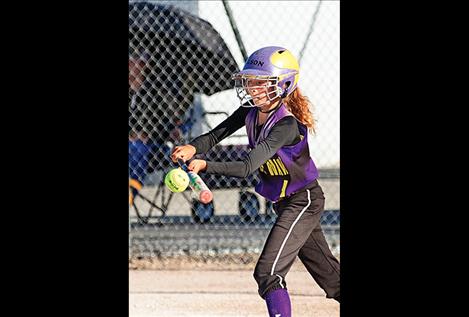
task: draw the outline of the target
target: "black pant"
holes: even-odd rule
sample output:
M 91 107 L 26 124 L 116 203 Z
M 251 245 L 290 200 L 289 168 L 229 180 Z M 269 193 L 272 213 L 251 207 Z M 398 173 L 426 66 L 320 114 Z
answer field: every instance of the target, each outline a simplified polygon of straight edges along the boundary
M 324 193 L 316 180 L 304 190 L 274 204 L 274 209 L 278 217 L 270 232 L 254 271 L 254 277 L 258 285 L 259 295 L 265 299 L 265 295 L 270 291 L 281 288 L 286 288 L 285 278 L 297 255 L 316 282 L 326 293 L 326 298 L 334 298 L 340 302 L 340 266 L 338 261 L 332 254 L 326 241 L 320 225 L 320 219 L 324 209 Z

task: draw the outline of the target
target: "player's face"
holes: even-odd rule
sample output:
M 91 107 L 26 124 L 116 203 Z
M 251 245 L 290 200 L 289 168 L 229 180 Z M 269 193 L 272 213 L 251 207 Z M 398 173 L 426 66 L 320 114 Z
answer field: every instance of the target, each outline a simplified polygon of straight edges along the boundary
M 266 80 L 252 79 L 248 79 L 246 84 L 246 88 L 247 92 L 252 98 L 253 102 L 257 105 L 261 105 L 267 103 L 272 98 L 268 98 L 273 96 L 275 91 L 275 87 L 273 86 L 271 81 Z

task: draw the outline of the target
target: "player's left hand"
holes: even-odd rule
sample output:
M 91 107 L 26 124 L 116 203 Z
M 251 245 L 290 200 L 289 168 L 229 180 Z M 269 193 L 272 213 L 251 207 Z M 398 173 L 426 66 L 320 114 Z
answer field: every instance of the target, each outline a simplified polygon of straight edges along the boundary
M 206 170 L 207 164 L 205 160 L 195 159 L 189 163 L 188 168 L 191 171 L 195 173 L 199 173 L 199 171 L 203 171 L 202 172 Z

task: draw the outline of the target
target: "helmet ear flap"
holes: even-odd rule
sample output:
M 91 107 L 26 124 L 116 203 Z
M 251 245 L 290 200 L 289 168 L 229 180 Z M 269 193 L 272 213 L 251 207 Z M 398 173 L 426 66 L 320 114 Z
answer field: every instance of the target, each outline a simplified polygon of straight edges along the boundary
M 289 81 L 288 80 L 285 84 L 286 87 L 285 88 L 281 96 L 281 98 L 286 98 L 288 95 L 289 89 L 291 82 Z

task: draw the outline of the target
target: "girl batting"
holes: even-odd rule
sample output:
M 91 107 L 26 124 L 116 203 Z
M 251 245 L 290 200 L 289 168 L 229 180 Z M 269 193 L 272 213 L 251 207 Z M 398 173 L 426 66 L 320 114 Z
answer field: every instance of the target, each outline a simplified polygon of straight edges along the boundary
M 308 144 L 308 129 L 314 133 L 314 121 L 309 108 L 309 101 L 298 89 L 299 65 L 296 59 L 287 49 L 280 47 L 264 47 L 254 52 L 247 60 L 242 71 L 234 75 L 236 90 L 242 104 L 233 114 L 211 131 L 196 138 L 188 144 L 175 147 L 172 153 L 173 162 L 178 159 L 189 160 L 196 154 L 205 153 L 222 140 L 242 127 L 246 126 L 251 152 L 242 161 L 216 162 L 195 159 L 190 162 L 189 169 L 195 172 L 204 172 L 244 178 L 259 169 L 260 181 L 255 191 L 272 202 L 277 218 L 269 234 L 254 271 L 254 277 L 258 285 L 259 295 L 266 300 L 269 316 L 274 317 L 291 317 L 291 304 L 287 289 L 286 277 L 297 255 L 317 283 L 325 292 L 327 298 L 332 298 L 340 302 L 340 268 L 338 260 L 332 255 L 321 228 L 320 221 L 325 199 L 322 189 L 318 182 L 318 171 L 310 155 Z

